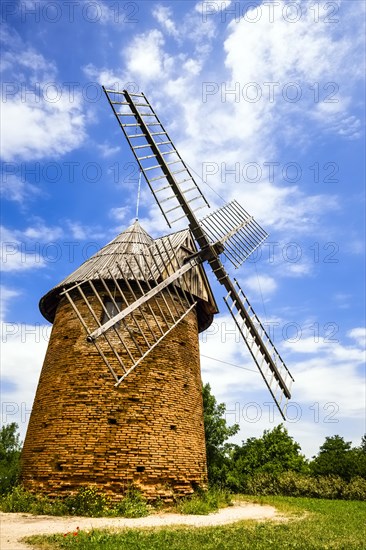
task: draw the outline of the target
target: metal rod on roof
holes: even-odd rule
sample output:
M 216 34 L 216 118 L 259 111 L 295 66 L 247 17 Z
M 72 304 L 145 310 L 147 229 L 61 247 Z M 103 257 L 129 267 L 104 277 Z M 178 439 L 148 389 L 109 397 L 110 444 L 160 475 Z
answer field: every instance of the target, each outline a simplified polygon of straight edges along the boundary
M 141 182 L 142 171 L 141 168 L 139 174 L 138 187 L 137 196 L 136 213 L 136 220 L 138 220 L 139 216 L 139 206 L 140 200 Z

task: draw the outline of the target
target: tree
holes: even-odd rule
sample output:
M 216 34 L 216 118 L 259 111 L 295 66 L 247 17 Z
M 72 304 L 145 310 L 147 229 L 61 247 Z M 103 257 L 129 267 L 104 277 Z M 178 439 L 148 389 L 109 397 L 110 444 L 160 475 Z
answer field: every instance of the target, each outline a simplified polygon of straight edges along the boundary
M 320 449 L 318 454 L 311 463 L 311 470 L 314 475 L 337 475 L 348 482 L 353 477 L 357 475 L 357 463 L 356 456 L 360 451 L 351 448 L 351 442 L 346 442 L 340 435 L 335 435 L 330 437 L 326 437 L 324 442 Z
M 229 461 L 229 454 L 234 445 L 227 443 L 228 439 L 239 431 L 239 425 L 228 426 L 224 417 L 226 407 L 224 403 L 218 404 L 216 398 L 212 395 L 210 386 L 207 382 L 203 387 L 204 422 L 206 443 L 206 448 L 208 471 L 208 479 L 211 484 L 220 484 L 224 483 Z
M 18 426 L 15 422 L 2 427 L 0 431 L 0 495 L 9 492 L 13 486 L 17 483 L 19 475 L 19 460 L 21 447 L 19 434 L 17 432 Z
M 307 461 L 304 455 L 300 453 L 301 449 L 299 444 L 293 440 L 284 426 L 281 424 L 271 430 L 265 430 L 262 437 L 257 438 L 253 437 L 243 442 L 241 446 L 237 446 L 232 455 L 232 468 L 229 477 L 229 481 L 232 487 L 238 490 L 244 488 L 247 479 L 255 474 L 264 473 L 277 476 L 283 472 L 289 471 L 307 473 L 308 469 Z
M 366 478 L 366 434 L 361 437 L 361 446 L 352 449 L 354 461 L 355 461 L 355 466 L 354 475 L 361 477 Z

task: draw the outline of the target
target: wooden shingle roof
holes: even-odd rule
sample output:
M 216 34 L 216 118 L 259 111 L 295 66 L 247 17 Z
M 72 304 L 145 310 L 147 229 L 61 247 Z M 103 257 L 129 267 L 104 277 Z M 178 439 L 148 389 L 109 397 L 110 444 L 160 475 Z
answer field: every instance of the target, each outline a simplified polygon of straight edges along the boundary
M 180 231 L 154 240 L 141 226 L 137 219 L 133 224 L 106 245 L 53 288 L 47 294 L 41 298 L 39 306 L 42 314 L 48 321 L 53 322 L 60 296 L 62 290 L 84 281 L 101 279 L 108 280 L 112 278 L 121 279 L 121 269 L 126 279 L 143 281 L 164 278 L 174 272 L 182 262 L 183 258 L 197 250 L 191 234 L 189 230 Z M 212 322 L 213 314 L 217 313 L 218 309 L 203 267 L 197 266 L 186 275 L 185 282 L 180 286 L 200 300 L 200 309 L 204 311 L 205 322 L 200 327 L 203 331 Z M 142 270 L 136 266 L 142 266 Z

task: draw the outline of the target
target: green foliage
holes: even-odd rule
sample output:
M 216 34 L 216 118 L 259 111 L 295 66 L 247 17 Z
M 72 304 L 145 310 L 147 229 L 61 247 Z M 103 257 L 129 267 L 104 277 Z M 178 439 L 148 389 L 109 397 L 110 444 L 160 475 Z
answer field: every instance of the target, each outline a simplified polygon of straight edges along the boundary
M 130 518 L 134 518 L 147 516 L 149 512 L 146 500 L 139 491 L 132 487 L 127 490 L 125 497 L 116 507 L 116 514 L 125 517 Z
M 6 494 L 18 483 L 19 473 L 19 462 L 21 446 L 19 434 L 17 432 L 18 426 L 15 422 L 1 427 L 0 433 L 0 494 Z
M 36 499 L 35 495 L 23 489 L 22 486 L 16 486 L 13 490 L 1 498 L 1 510 L 5 512 L 30 512 L 34 503 Z
M 224 417 L 226 407 L 224 403 L 218 404 L 216 399 L 211 392 L 211 388 L 209 384 L 204 384 L 203 389 L 204 421 L 208 470 L 208 479 L 211 484 L 224 484 L 229 461 L 229 454 L 234 445 L 227 443 L 228 439 L 239 431 L 239 425 L 228 426 Z
M 354 477 L 358 476 L 362 477 L 366 477 L 366 457 L 365 444 L 364 439 L 360 448 L 352 448 L 350 442 L 346 442 L 341 436 L 337 435 L 330 437 L 326 437 L 325 441 L 321 447 L 318 454 L 310 464 L 312 473 L 317 476 L 332 475 L 338 476 L 347 481 L 349 481 Z
M 71 515 L 77 515 L 95 517 L 100 517 L 108 515 L 111 507 L 109 502 L 105 495 L 100 493 L 95 487 L 88 487 L 80 487 L 76 494 L 65 499 L 65 503 Z
M 236 446 L 232 455 L 231 466 L 230 470 L 227 476 L 227 482 L 232 489 L 238 491 L 245 491 L 249 478 L 256 474 L 268 474 L 267 479 L 287 471 L 300 472 L 306 473 L 309 469 L 306 459 L 300 452 L 300 445 L 294 441 L 282 424 L 270 430 L 265 430 L 262 437 L 258 438 L 250 438 L 240 446 Z
M 229 525 L 198 528 L 176 527 L 153 529 L 125 529 L 119 532 L 103 530 L 80 531 L 76 534 L 29 537 L 27 541 L 33 545 L 48 542 L 51 548 L 82 550 L 160 550 L 164 549 L 185 550 L 228 550 L 282 550 L 286 549 L 307 550 L 323 550 L 336 549 L 359 550 L 365 546 L 363 525 L 366 513 L 366 503 L 283 497 L 263 497 L 263 503 L 274 506 L 284 515 L 288 517 L 288 521 L 269 521 L 265 522 L 249 521 L 237 522 Z
M 61 515 L 66 515 L 70 513 L 69 509 L 65 502 L 60 500 L 51 500 L 47 497 L 42 495 L 37 495 L 25 490 L 21 485 L 19 485 L 14 487 L 12 491 L 3 496 L 0 501 L 0 507 L 3 512 L 20 512 L 44 515 L 52 515 L 56 516 Z
M 218 487 L 213 487 L 206 491 L 199 491 L 189 497 L 180 500 L 177 506 L 177 511 L 183 514 L 206 515 L 219 509 L 219 508 L 232 505 L 231 493 L 226 489 L 222 489 Z
M 347 484 L 343 491 L 343 498 L 349 500 L 359 500 L 366 501 L 366 479 L 362 477 L 355 477 Z
M 362 500 L 366 501 L 366 480 L 359 477 L 354 479 L 349 483 L 338 476 L 312 476 L 290 471 L 275 475 L 262 472 L 258 472 L 253 475 L 246 478 L 243 490 L 246 494 L 262 496 L 273 495 L 277 495 L 297 497 L 307 497 L 327 499 Z
M 362 436 L 360 446 L 353 449 L 352 448 L 354 462 L 355 464 L 355 468 L 356 476 L 364 478 L 366 481 L 366 434 Z

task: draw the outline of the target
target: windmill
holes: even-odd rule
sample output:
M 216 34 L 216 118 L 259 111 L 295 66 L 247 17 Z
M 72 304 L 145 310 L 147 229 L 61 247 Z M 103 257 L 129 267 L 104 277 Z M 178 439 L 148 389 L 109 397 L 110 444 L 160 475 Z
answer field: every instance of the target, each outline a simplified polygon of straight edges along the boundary
M 165 220 L 170 227 L 179 220 L 186 221 L 187 229 L 153 240 L 135 220 L 133 224 L 44 296 L 40 303 L 41 313 L 54 324 L 36 395 L 22 456 L 22 476 L 25 487 L 52 495 L 69 494 L 81 484 L 95 484 L 118 500 L 129 483 L 136 483 L 148 497 L 168 496 L 172 493 L 188 494 L 198 485 L 205 485 L 207 479 L 198 341 L 198 333 L 208 328 L 218 310 L 203 264 L 207 263 L 217 280 L 226 290 L 225 303 L 283 418 L 290 398 L 293 378 L 237 281 L 230 279 L 221 260 L 221 254 L 236 267 L 240 266 L 268 235 L 236 200 L 199 219 L 195 213 L 208 205 L 188 166 L 179 154 L 163 125 L 144 94 L 103 88 L 110 105 Z

